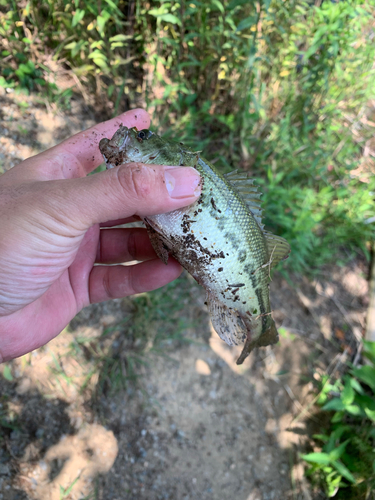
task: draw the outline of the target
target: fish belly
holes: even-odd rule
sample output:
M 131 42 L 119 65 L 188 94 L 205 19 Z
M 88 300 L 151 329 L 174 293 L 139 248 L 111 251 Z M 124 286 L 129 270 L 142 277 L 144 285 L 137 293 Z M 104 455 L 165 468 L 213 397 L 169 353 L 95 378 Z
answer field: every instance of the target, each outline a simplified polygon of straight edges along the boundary
M 236 228 L 235 222 L 230 221 L 219 218 L 205 217 L 196 210 L 200 206 L 196 204 L 190 207 L 165 214 L 148 217 L 146 220 L 156 232 L 163 244 L 166 251 L 172 254 L 180 263 L 206 290 L 208 294 L 209 301 L 219 303 L 229 310 L 237 311 L 241 317 L 249 322 L 258 315 L 268 313 L 270 309 L 268 294 L 267 281 L 264 277 L 265 271 L 262 267 L 265 257 L 259 252 L 254 252 L 250 246 L 247 235 Z

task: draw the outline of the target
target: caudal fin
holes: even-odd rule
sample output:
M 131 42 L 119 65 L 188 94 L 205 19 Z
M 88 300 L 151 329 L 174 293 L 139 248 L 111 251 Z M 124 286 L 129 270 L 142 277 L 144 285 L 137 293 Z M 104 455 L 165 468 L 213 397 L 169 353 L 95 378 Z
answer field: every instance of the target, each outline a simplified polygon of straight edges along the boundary
M 272 319 L 272 324 L 260 337 L 255 340 L 247 339 L 244 346 L 242 351 L 236 363 L 237 365 L 241 365 L 255 347 L 261 347 L 271 345 L 277 343 L 279 339 L 277 330 L 274 322 Z

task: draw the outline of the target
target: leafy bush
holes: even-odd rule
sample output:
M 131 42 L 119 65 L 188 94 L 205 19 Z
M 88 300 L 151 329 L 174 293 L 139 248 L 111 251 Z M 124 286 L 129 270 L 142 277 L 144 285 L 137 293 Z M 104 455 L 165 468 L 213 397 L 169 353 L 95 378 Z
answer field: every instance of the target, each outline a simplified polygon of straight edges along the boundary
M 262 186 L 266 224 L 272 230 L 286 237 L 292 246 L 292 257 L 286 262 L 291 268 L 307 273 L 333 258 L 341 246 L 353 251 L 366 250 L 366 242 L 373 238 L 373 224 L 366 224 L 374 215 L 375 175 L 365 180 L 352 173 L 360 166 L 362 147 L 374 130 L 363 121 L 368 103 L 375 91 L 375 45 L 371 42 L 373 0 L 336 2 L 325 1 L 319 6 L 304 0 L 263 0 L 259 2 L 239 0 L 151 0 L 147 2 L 128 0 L 104 0 L 98 3 L 91 0 L 30 0 L 26 5 L 20 2 L 0 0 L 0 41 L 2 52 L 0 85 L 46 92 L 52 98 L 69 100 L 69 89 L 60 97 L 49 68 L 53 59 L 70 72 L 87 101 L 93 101 L 93 94 L 98 105 L 114 114 L 125 107 L 145 104 L 153 117 L 153 128 L 199 150 L 221 170 L 240 168 L 249 170 Z
M 307 272 L 330 260 L 340 246 L 366 251 L 366 244 L 374 235 L 373 227 L 365 222 L 375 214 L 374 200 L 375 176 L 364 182 L 351 174 L 359 166 L 363 143 L 373 133 L 359 122 L 367 103 L 374 93 L 374 68 L 375 46 L 368 42 L 371 24 L 371 2 L 363 4 L 356 1 L 334 3 L 325 2 L 319 7 L 300 1 L 244 2 L 240 1 L 222 2 L 208 0 L 201 2 L 192 2 L 184 10 L 179 2 L 160 2 L 160 8 L 141 14 L 157 16 L 160 36 L 156 45 L 151 43 L 152 33 L 146 37 L 150 60 L 155 68 L 149 89 L 149 108 L 166 134 L 203 151 L 206 157 L 218 160 L 216 166 L 225 170 L 235 167 L 251 170 L 262 186 L 267 227 L 286 237 L 292 246 L 292 256 L 287 263 L 296 270 Z M 170 19 L 178 13 L 179 23 Z
M 323 442 L 322 451 L 310 453 L 301 457 L 310 464 L 307 472 L 318 486 L 323 486 L 329 498 L 334 497 L 340 499 L 369 499 L 371 494 L 375 492 L 375 348 L 375 342 L 365 342 L 364 354 L 371 363 L 357 368 L 352 367 L 347 374 L 337 380 L 332 385 L 326 375 L 321 381 L 321 390 L 318 402 L 323 411 L 330 412 L 334 411 L 330 425 L 325 434 L 319 434 L 312 436 L 319 444 Z M 335 394 L 331 399 L 330 394 Z
M 94 88 L 99 95 L 103 86 L 106 91 L 106 96 L 109 100 L 117 97 L 115 90 L 119 87 L 122 93 L 129 82 L 133 82 L 135 78 L 130 78 L 129 65 L 136 57 L 129 55 L 129 43 L 136 43 L 137 36 L 134 36 L 133 27 L 125 19 L 124 13 L 120 10 L 119 5 L 124 9 L 124 2 L 117 0 L 104 0 L 102 4 L 92 1 L 47 0 L 42 2 L 31 0 L 25 6 L 23 2 L 0 0 L 0 26 L 0 34 L 3 38 L 1 42 L 3 59 L 0 63 L 3 75 L 0 85 L 10 87 L 42 91 L 44 87 L 52 87 L 51 97 L 58 93 L 58 88 L 50 82 L 53 74 L 50 67 L 50 59 L 58 61 L 71 71 L 82 90 L 84 85 L 90 90 Z M 49 48 L 49 54 L 45 54 L 45 47 Z

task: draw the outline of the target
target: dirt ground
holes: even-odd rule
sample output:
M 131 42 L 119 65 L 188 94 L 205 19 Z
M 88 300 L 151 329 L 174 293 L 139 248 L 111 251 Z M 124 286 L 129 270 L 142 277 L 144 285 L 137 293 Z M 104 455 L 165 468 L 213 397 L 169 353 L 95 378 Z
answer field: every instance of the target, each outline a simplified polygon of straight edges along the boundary
M 139 381 L 115 390 L 116 374 L 105 371 L 111 353 L 116 353 L 118 373 L 124 375 L 131 373 L 131 358 L 127 357 L 128 333 L 142 318 L 151 294 L 132 299 L 117 300 L 85 309 L 60 336 L 45 347 L 3 366 L 0 390 L 0 500 L 123 499 L 158 500 L 166 499 L 203 500 L 298 500 L 325 498 L 323 494 L 310 491 L 299 456 L 308 448 L 307 433 L 323 423 L 311 407 L 313 383 L 324 373 L 333 373 L 347 357 L 356 356 L 355 336 L 362 335 L 368 298 L 367 266 L 359 256 L 344 264 L 323 269 L 313 282 L 293 275 L 290 283 L 277 273 L 271 285 L 271 300 L 280 335 L 279 345 L 254 352 L 240 368 L 235 363 L 240 349 L 227 347 L 212 330 L 204 302 L 204 292 L 188 277 L 181 278 L 172 292 L 183 288 L 183 323 L 179 322 L 180 315 L 170 317 L 167 329 L 181 332 L 177 340 L 164 341 L 162 353 L 151 349 L 141 359 Z M 4 93 L 0 95 L 1 107 L 0 136 L 0 174 L 28 157 L 93 124 L 96 118 L 78 101 L 74 101 L 71 112 L 55 113 L 29 97 L 20 97 Z M 169 318 L 169 308 L 166 299 L 160 306 L 160 318 Z M 137 300 L 147 304 L 140 309 Z

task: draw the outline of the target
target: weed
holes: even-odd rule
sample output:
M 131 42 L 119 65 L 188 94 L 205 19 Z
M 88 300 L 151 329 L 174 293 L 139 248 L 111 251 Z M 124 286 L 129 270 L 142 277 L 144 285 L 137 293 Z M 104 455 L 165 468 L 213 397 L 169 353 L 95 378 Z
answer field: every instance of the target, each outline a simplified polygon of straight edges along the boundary
M 314 447 L 323 443 L 321 450 L 301 456 L 309 465 L 307 472 L 315 484 L 323 487 L 328 497 L 368 500 L 375 490 L 375 350 L 375 342 L 364 342 L 364 355 L 369 359 L 370 363 L 359 368 L 351 367 L 348 373 L 333 383 L 328 383 L 327 378 L 323 377 L 321 381 L 321 392 L 317 402 L 323 411 L 330 412 L 334 411 L 329 427 L 324 434 L 317 434 L 313 436 L 316 443 Z
M 65 488 L 60 485 L 59 490 L 59 496 L 60 500 L 62 500 L 69 497 L 69 496 L 78 480 L 79 480 L 80 476 L 76 476 L 78 477 L 66 488 Z

